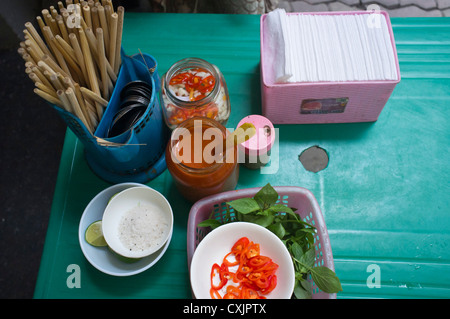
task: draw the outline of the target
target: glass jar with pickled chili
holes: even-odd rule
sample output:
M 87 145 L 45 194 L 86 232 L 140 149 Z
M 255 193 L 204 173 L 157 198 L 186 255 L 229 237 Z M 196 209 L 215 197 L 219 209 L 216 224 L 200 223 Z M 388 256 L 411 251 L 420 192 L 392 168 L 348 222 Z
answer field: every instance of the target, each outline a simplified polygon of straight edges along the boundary
M 207 117 L 215 120 L 225 126 L 230 114 L 230 104 L 227 86 L 223 76 L 219 69 L 215 66 L 204 60 L 199 58 L 186 58 L 175 63 L 166 73 L 162 78 L 161 103 L 163 109 L 165 121 L 168 126 L 173 129 L 187 119 L 194 117 Z
M 172 132 L 171 138 L 167 146 L 166 153 L 166 159 L 167 167 L 179 192 L 189 201 L 194 202 L 204 197 L 225 191 L 234 190 L 237 184 L 239 175 L 239 166 L 236 146 L 226 148 L 226 139 L 228 132 L 226 128 L 218 122 L 212 119 L 205 117 L 193 117 L 183 122 L 176 128 Z

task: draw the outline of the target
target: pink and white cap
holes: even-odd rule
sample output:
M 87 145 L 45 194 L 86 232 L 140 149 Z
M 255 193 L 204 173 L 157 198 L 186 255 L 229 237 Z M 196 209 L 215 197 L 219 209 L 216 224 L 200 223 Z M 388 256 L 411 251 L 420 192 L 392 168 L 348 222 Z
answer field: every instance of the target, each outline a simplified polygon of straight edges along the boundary
M 262 155 L 268 152 L 271 148 L 275 140 L 275 130 L 270 120 L 263 116 L 259 115 L 250 115 L 243 118 L 239 123 L 237 127 L 239 127 L 244 123 L 251 123 L 255 126 L 256 130 L 256 134 L 248 140 L 240 144 L 239 148 L 247 154 L 254 155 Z

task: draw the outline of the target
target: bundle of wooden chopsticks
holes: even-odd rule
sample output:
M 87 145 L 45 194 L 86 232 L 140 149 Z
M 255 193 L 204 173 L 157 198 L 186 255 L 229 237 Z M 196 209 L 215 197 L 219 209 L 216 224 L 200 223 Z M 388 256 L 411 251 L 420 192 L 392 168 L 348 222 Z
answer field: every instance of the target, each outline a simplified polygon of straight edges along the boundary
M 25 61 L 26 72 L 35 85 L 34 92 L 49 102 L 62 108 L 78 117 L 84 124 L 92 135 L 103 114 L 104 109 L 107 105 L 113 90 L 121 63 L 121 47 L 124 12 L 124 8 L 120 6 L 115 11 L 111 0 L 93 1 L 66 0 L 65 5 L 60 0 L 57 4 L 58 8 L 52 7 L 42 10 L 42 16 L 36 18 L 41 33 L 29 22 L 25 23 L 25 41 L 21 42 L 18 51 Z

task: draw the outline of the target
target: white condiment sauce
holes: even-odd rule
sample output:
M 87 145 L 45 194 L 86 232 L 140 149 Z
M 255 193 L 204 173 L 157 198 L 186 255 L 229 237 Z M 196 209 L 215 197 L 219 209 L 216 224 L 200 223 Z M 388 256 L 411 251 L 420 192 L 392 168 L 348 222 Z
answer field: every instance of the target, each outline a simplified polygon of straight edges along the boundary
M 143 251 L 162 246 L 169 230 L 169 222 L 163 211 L 156 206 L 150 205 L 144 205 L 138 204 L 136 207 L 124 213 L 119 224 L 119 239 L 128 251 Z

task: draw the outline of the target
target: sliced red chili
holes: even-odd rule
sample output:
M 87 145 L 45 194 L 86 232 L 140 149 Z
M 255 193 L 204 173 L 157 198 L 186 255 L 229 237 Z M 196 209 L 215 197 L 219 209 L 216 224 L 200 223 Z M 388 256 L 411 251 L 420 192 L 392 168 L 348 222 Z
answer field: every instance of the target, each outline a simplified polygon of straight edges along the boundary
M 230 252 L 226 254 L 223 260 L 222 265 L 214 264 L 211 271 L 211 289 L 210 293 L 212 298 L 222 298 L 219 291 L 225 286 L 230 278 L 235 284 L 227 286 L 226 292 L 223 297 L 225 299 L 249 299 L 266 298 L 258 293 L 267 294 L 274 290 L 278 282 L 275 273 L 279 266 L 268 257 L 260 255 L 260 248 L 259 244 L 252 242 L 246 237 L 241 237 L 233 246 Z M 229 267 L 238 266 L 236 271 L 230 271 Z M 227 259 L 234 254 L 235 261 Z M 218 273 L 220 279 L 213 280 Z
M 269 257 L 259 255 L 249 259 L 248 264 L 250 266 L 254 269 L 257 269 L 272 261 Z
M 267 277 L 263 276 L 264 277 L 261 277 L 255 281 L 256 286 L 260 287 L 258 288 L 264 289 L 268 288 L 271 282 Z
M 221 281 L 225 281 L 225 284 L 231 277 L 228 266 L 226 264 L 222 263 L 222 265 L 220 267 L 220 277 Z
M 248 248 L 248 249 L 246 253 L 246 257 L 249 259 L 253 257 L 258 256 L 260 253 L 260 248 L 259 244 L 252 243 Z
M 243 287 L 242 290 L 242 297 L 245 299 L 257 299 L 259 298 L 259 294 L 253 289 L 248 287 Z
M 252 270 L 252 268 L 244 264 L 245 265 L 241 265 L 238 270 L 238 272 L 239 272 L 245 275 L 246 274 L 250 273 Z
M 261 278 L 261 275 L 263 275 L 259 272 L 254 272 L 250 273 L 247 277 L 250 281 L 254 282 Z
M 245 247 L 249 244 L 249 239 L 246 237 L 242 237 L 234 244 L 231 250 L 232 253 L 236 255 L 237 258 Z
M 213 106 L 209 108 L 204 112 L 206 113 L 205 116 L 209 118 L 215 119 L 218 114 L 218 108 L 215 106 Z
M 233 252 L 229 252 L 225 257 L 224 256 L 223 263 L 229 267 L 235 266 L 239 264 L 239 259 L 236 259 L 236 257 L 234 262 L 229 261 L 228 258 L 231 255 L 233 255 Z
M 240 288 L 232 285 L 231 285 L 227 287 L 227 292 L 224 296 L 224 299 L 239 299 L 241 294 L 241 292 Z
M 266 264 L 258 269 L 261 271 L 262 271 L 270 273 L 274 273 L 278 268 L 278 264 L 277 264 L 272 261 L 267 263 Z
M 205 97 L 209 93 L 211 92 L 214 87 L 215 83 L 215 78 L 206 70 L 201 68 L 191 69 L 191 70 L 179 73 L 175 75 L 170 79 L 169 84 L 172 85 L 184 85 L 185 91 L 189 92 L 189 96 L 191 101 L 197 101 Z M 197 74 L 200 72 L 210 74 L 203 78 Z
M 227 293 L 223 296 L 223 299 L 239 299 L 239 296 L 233 295 L 235 294 Z
M 177 125 L 181 123 L 187 119 L 187 117 L 185 113 L 180 109 L 176 109 L 178 110 L 173 111 L 170 116 L 169 119 L 170 124 Z
M 223 276 L 221 272 L 222 271 L 221 266 L 219 266 L 216 262 L 212 267 L 211 274 L 211 278 L 210 276 L 211 281 L 211 285 L 212 289 L 218 290 L 220 289 L 227 283 L 228 279 Z M 216 275 L 216 271 L 219 278 L 219 284 L 215 284 L 214 282 L 214 278 Z
M 211 288 L 210 291 L 210 295 L 212 299 L 222 299 L 221 295 L 220 295 L 219 291 L 213 288 Z
M 275 275 L 268 277 L 269 281 L 269 286 L 266 288 L 261 289 L 261 293 L 263 294 L 267 294 L 271 292 L 276 287 L 277 283 L 277 276 Z

